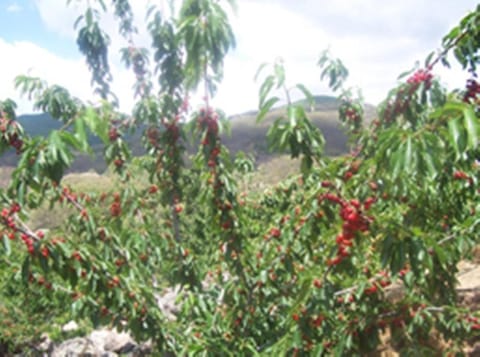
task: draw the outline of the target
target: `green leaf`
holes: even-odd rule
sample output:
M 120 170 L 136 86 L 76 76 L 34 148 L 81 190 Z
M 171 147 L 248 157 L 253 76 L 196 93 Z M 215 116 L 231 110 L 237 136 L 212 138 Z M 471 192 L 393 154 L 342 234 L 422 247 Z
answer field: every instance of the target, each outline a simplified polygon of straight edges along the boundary
M 84 15 L 79 15 L 81 16 L 78 16 L 74 23 L 74 26 L 73 26 L 75 30 L 77 29 L 80 22 L 84 19 Z
M 398 178 L 400 174 L 405 167 L 405 159 L 404 155 L 402 155 L 404 149 L 405 143 L 401 143 L 399 146 L 397 151 L 393 153 L 389 159 L 390 159 L 390 167 L 392 167 L 392 178 L 394 179 Z
M 298 145 L 304 141 L 303 138 L 303 136 L 302 131 L 297 129 L 296 131 L 295 129 L 295 136 L 297 145 Z
M 450 141 L 455 151 L 457 158 L 458 156 L 459 158 L 461 149 L 459 148 L 462 146 L 461 139 L 462 138 L 459 120 L 458 118 L 453 118 L 455 119 L 450 119 L 448 122 L 448 126 L 450 137 Z
M 412 271 L 408 271 L 405 276 L 404 278 L 406 286 L 409 287 L 411 287 L 413 285 L 415 276 L 413 272 Z
M 30 259 L 28 256 L 24 261 L 22 265 L 22 271 L 21 269 L 22 275 L 22 277 L 24 281 L 28 281 L 30 274 Z
M 295 129 L 299 123 L 299 120 L 306 118 L 305 113 L 303 107 L 299 106 L 289 106 L 287 110 L 287 114 L 290 126 L 291 129 Z
M 278 89 L 279 88 L 285 83 L 285 69 L 281 61 L 281 60 L 276 62 L 274 68 L 277 84 L 276 88 Z
M 47 273 L 49 269 L 48 262 L 46 258 L 42 257 L 40 259 L 40 267 L 42 268 L 43 272 Z
M 11 249 L 10 240 L 5 233 L 3 236 L 3 245 L 7 256 L 9 256 L 11 253 Z
M 435 52 L 431 52 L 427 57 L 425 60 L 425 67 L 428 67 L 431 63 L 431 61 L 433 57 L 435 54 Z
M 302 84 L 297 84 L 296 87 L 298 89 L 303 93 L 311 110 L 315 109 L 314 108 L 315 101 L 313 96 L 311 92 Z
M 275 79 L 273 75 L 269 75 L 264 81 L 260 88 L 259 93 L 259 108 L 263 107 L 266 99 L 274 85 L 275 81 Z
M 382 267 L 386 267 L 388 264 L 391 258 L 392 252 L 393 240 L 392 236 L 388 235 L 383 241 L 381 255 L 381 261 Z
M 312 277 L 307 277 L 303 282 L 299 292 L 298 293 L 294 302 L 293 301 L 291 307 L 289 310 L 288 316 L 290 316 L 300 308 L 300 307 L 304 302 L 309 297 L 312 292 L 311 288 L 312 282 L 313 281 Z
M 108 123 L 99 116 L 94 108 L 88 107 L 82 117 L 89 129 L 95 134 L 106 144 L 109 142 L 108 133 Z
M 397 78 L 397 80 L 400 80 L 408 76 L 413 73 L 413 71 L 415 70 L 411 69 L 410 70 L 402 72 Z
M 87 145 L 87 135 L 85 126 L 85 122 L 81 118 L 77 118 L 74 122 L 75 133 L 75 137 L 76 137 L 80 144 L 81 148 L 85 148 Z
M 51 132 L 48 139 L 48 151 L 53 162 L 56 162 L 58 159 L 58 154 L 60 149 L 62 145 L 62 143 L 57 130 Z
M 437 177 L 441 163 L 438 156 L 434 154 L 423 152 L 421 157 L 422 157 L 424 162 L 426 166 L 427 171 L 430 177 L 433 178 Z
M 436 256 L 438 259 L 441 265 L 445 266 L 448 261 L 448 257 L 444 249 L 442 249 L 442 247 L 437 244 L 435 246 L 434 244 L 434 249 Z
M 406 143 L 404 161 L 407 166 L 407 172 L 412 173 L 414 165 L 414 163 L 412 160 L 412 140 L 411 136 L 408 136 Z
M 257 115 L 256 122 L 259 123 L 263 120 L 270 110 L 276 103 L 280 101 L 281 100 L 277 97 L 272 97 L 265 102 Z
M 257 81 L 260 74 L 263 70 L 265 68 L 270 64 L 268 63 L 262 63 L 257 70 L 255 76 L 254 75 L 254 80 Z
M 279 144 L 275 143 L 276 147 L 278 147 L 281 149 L 285 148 L 286 145 L 290 135 L 289 131 L 286 128 L 282 127 L 280 131 L 279 129 L 279 133 L 281 133 Z
M 301 162 L 301 171 L 303 175 L 307 174 L 310 170 L 313 164 L 312 158 L 309 156 L 303 156 Z
M 104 0 L 98 0 L 98 2 L 99 2 L 101 6 L 103 11 L 106 12 L 107 10 L 106 4 L 105 4 Z
M 403 268 L 405 264 L 406 255 L 405 252 L 405 243 L 402 241 L 395 243 L 392 248 L 392 254 L 390 262 L 390 268 L 392 272 L 392 274 L 395 274 Z
M 90 27 L 92 24 L 93 19 L 92 8 L 88 8 L 85 15 L 85 19 L 87 27 Z
M 444 43 L 448 43 L 452 40 L 456 38 L 460 33 L 460 31 L 461 31 L 459 26 L 455 26 L 444 38 L 443 41 Z
M 467 107 L 463 109 L 464 116 L 465 126 L 468 136 L 467 135 L 468 141 L 468 145 L 469 149 L 475 150 L 477 148 L 479 139 L 479 127 L 478 120 L 472 107 Z
M 21 181 L 17 188 L 17 196 L 18 200 L 20 203 L 24 203 L 26 190 L 26 183 L 25 181 Z

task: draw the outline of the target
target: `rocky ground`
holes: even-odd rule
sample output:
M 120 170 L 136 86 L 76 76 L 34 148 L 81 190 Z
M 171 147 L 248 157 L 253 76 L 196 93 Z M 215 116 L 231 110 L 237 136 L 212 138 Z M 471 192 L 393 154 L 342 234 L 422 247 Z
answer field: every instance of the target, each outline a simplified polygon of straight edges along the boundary
M 30 351 L 13 356 L 16 357 L 31 356 L 46 357 L 75 357 L 79 356 L 88 357 L 113 357 L 117 356 L 132 357 L 148 356 L 153 355 L 153 349 L 150 342 L 141 343 L 137 343 L 128 333 L 102 328 L 93 331 L 86 336 L 72 338 L 59 343 L 54 343 L 46 334 L 43 338 L 42 342 L 32 348 Z M 166 288 L 162 295 L 157 296 L 157 301 L 160 308 L 168 319 L 174 319 L 178 309 L 176 301 L 179 291 L 178 287 L 177 289 Z M 62 332 L 66 334 L 73 333 L 80 328 L 74 320 L 62 326 Z
M 480 263 L 462 262 L 458 265 L 459 271 L 457 276 L 458 282 L 457 290 L 460 304 L 467 306 L 473 311 L 478 311 L 480 308 Z M 397 357 L 401 355 L 391 345 L 389 330 L 382 336 L 383 344 L 376 353 L 368 357 Z M 438 336 L 435 331 L 432 331 L 430 340 L 428 342 L 431 347 L 435 348 L 437 352 L 434 356 L 444 356 L 443 352 L 447 346 L 443 340 Z M 474 357 L 480 357 L 480 340 L 467 342 L 463 349 L 465 356 Z M 402 294 L 402 286 L 392 286 L 392 293 L 395 295 Z
M 152 352 L 151 347 L 148 343 L 142 344 L 138 344 L 126 333 L 120 333 L 115 331 L 104 329 L 92 331 L 88 336 L 75 338 L 67 340 L 60 344 L 54 344 L 46 337 L 42 344 L 36 347 L 40 356 L 62 357 L 73 356 L 110 357 L 119 356 L 119 355 L 132 357 L 137 356 L 147 356 Z
M 129 334 L 107 329 L 93 330 L 88 336 L 69 339 L 61 343 L 53 343 L 46 335 L 43 341 L 30 352 L 42 357 L 71 357 L 78 356 L 101 357 L 128 356 L 129 357 L 148 356 L 153 354 L 153 348 L 149 342 L 141 344 L 135 342 Z M 458 279 L 459 283 L 457 289 L 461 303 L 467 305 L 474 311 L 480 309 L 480 264 L 474 263 L 462 262 L 459 267 Z M 169 319 L 174 319 L 179 307 L 175 303 L 179 290 L 180 289 L 166 289 L 163 294 L 157 298 L 159 306 Z M 390 344 L 388 330 L 383 337 L 384 343 L 377 353 L 370 355 L 377 357 L 393 357 L 400 356 Z M 480 356 L 480 341 L 473 341 L 465 346 L 464 352 L 466 356 Z M 435 345 L 440 356 L 444 343 L 433 335 L 431 343 Z M 61 328 L 67 333 L 78 328 L 76 322 L 72 321 Z M 401 295 L 401 287 L 396 287 L 392 293 Z M 24 356 L 21 353 L 18 357 Z

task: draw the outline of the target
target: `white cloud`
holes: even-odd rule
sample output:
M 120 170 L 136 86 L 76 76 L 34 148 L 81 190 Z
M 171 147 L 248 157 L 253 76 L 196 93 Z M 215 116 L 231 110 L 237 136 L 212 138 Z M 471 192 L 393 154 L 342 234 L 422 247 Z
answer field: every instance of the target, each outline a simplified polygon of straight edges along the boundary
M 294 2 L 289 0 L 240 0 L 238 17 L 232 19 L 237 41 L 237 49 L 227 57 L 225 65 L 225 79 L 214 102 L 231 114 L 256 108 L 259 83 L 254 83 L 253 78 L 257 68 L 264 61 L 273 61 L 280 56 L 285 59 L 287 70 L 287 80 L 292 84 L 299 82 L 304 83 L 316 94 L 328 93 L 325 83 L 320 83 L 320 70 L 316 65 L 320 52 L 330 45 L 333 55 L 341 58 L 350 70 L 350 84 L 361 87 L 368 101 L 376 105 L 395 84 L 398 74 L 413 67 L 416 60 L 422 61 L 428 53 L 438 47 L 442 36 L 469 10 L 474 9 L 476 0 L 458 0 L 454 2 L 448 0 L 428 1 L 408 0 L 386 3 L 380 0 L 303 0 Z M 45 25 L 51 30 L 74 41 L 73 22 L 81 12 L 78 4 L 66 8 L 61 0 L 34 0 Z M 111 56 L 113 65 L 116 91 L 124 108 L 129 108 L 133 102 L 131 91 L 132 76 L 122 69 L 117 55 L 119 49 L 126 43 L 116 32 L 118 26 L 111 15 L 105 17 L 104 24 L 112 38 Z M 141 34 L 137 38 L 138 43 L 148 46 L 150 42 L 144 19 L 147 6 L 151 0 L 131 1 Z M 447 84 L 462 85 L 464 78 L 457 73 L 440 70 Z M 68 84 L 76 88 L 75 72 L 59 70 L 67 75 L 72 72 L 73 78 Z M 90 77 L 85 73 L 83 80 Z
M 86 69 L 80 61 L 65 60 L 30 42 L 16 42 L 10 43 L 0 39 L 0 53 L 2 53 L 2 66 L 0 66 L 0 82 L 5 84 L 0 87 L 0 98 L 4 98 L 8 97 L 15 100 L 19 105 L 20 112 L 26 112 L 31 111 L 32 105 L 25 98 L 21 99 L 19 94 L 14 88 L 14 79 L 17 75 L 24 74 L 41 77 L 51 83 L 56 83 L 65 86 L 71 90 L 74 95 L 85 97 L 90 90 L 88 84 Z M 74 86 L 70 85 L 75 82 Z
M 130 71 L 125 69 L 121 62 L 119 53 L 120 49 L 127 46 L 126 40 L 117 33 L 118 24 L 114 18 L 112 13 L 105 13 L 101 12 L 101 28 L 106 31 L 110 38 L 111 42 L 109 49 L 109 56 L 111 69 L 114 79 L 112 87 L 115 93 L 120 99 L 121 109 L 128 110 L 133 106 L 132 89 L 134 78 Z M 86 8 L 86 2 L 82 2 L 72 1 L 69 6 L 65 6 L 62 0 L 34 0 L 35 5 L 45 26 L 51 31 L 74 42 L 76 39 L 77 33 L 73 26 L 79 15 L 83 14 Z M 135 38 L 138 45 L 144 46 L 149 44 L 150 40 L 146 32 L 146 25 L 144 20 L 146 12 L 147 5 L 151 0 L 137 0 L 131 2 L 136 18 L 141 35 Z M 79 61 L 83 64 L 83 56 L 78 52 Z M 86 78 L 91 78 L 89 73 Z
M 34 3 L 44 24 L 48 30 L 54 32 L 63 37 L 74 39 L 75 37 L 75 32 L 73 28 L 74 23 L 78 16 L 82 13 L 83 7 L 78 1 L 72 1 L 69 6 L 66 6 L 66 2 L 57 0 L 34 0 Z
M 90 74 L 82 58 L 75 60 L 64 59 L 35 44 L 28 42 L 16 42 L 10 43 L 5 41 L 0 38 L 0 53 L 2 53 L 2 66 L 0 66 L 0 83 L 5 84 L 0 87 L 0 99 L 10 98 L 16 101 L 19 106 L 19 113 L 25 113 L 32 112 L 32 103 L 20 96 L 19 92 L 14 89 L 14 79 L 17 75 L 24 74 L 39 77 L 45 80 L 50 84 L 57 84 L 66 88 L 75 96 L 85 101 L 95 101 L 90 84 Z M 128 71 L 115 67 L 111 69 L 116 73 L 115 80 L 112 87 L 123 100 L 121 110 L 128 110 L 133 104 L 129 98 L 128 94 L 133 83 L 132 77 Z
M 261 82 L 254 83 L 254 77 L 259 66 L 265 62 L 273 62 L 279 57 L 283 58 L 287 72 L 287 81 L 290 86 L 300 81 L 308 86 L 319 84 L 319 76 L 315 64 L 320 51 L 316 44 L 327 40 L 324 32 L 317 28 L 300 16 L 289 12 L 283 8 L 274 4 L 260 4 L 253 1 L 245 1 L 240 4 L 238 17 L 233 19 L 232 24 L 237 37 L 237 49 L 227 57 L 225 65 L 225 77 L 215 102 L 230 113 L 235 113 L 256 108 L 258 100 L 258 89 Z
M 6 11 L 10 13 L 17 13 L 22 11 L 23 9 L 18 3 L 14 2 L 13 2 L 6 7 Z

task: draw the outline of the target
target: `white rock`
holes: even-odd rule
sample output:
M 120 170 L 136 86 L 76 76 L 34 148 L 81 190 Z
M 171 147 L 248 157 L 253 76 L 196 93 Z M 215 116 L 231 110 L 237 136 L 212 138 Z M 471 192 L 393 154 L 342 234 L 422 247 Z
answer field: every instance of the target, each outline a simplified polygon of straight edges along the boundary
M 136 344 L 132 338 L 128 333 L 120 332 L 113 330 L 102 329 L 93 331 L 87 338 L 104 351 L 109 352 L 123 352 L 130 349 L 134 348 Z
M 77 330 L 79 327 L 77 323 L 75 321 L 71 320 L 66 324 L 62 326 L 61 331 L 64 332 L 68 332 Z
M 176 321 L 176 314 L 178 314 L 180 308 L 176 301 L 179 293 L 181 289 L 180 285 L 178 285 L 173 288 L 166 288 L 162 295 L 156 295 L 157 303 L 160 309 L 167 319 L 171 321 Z
M 67 357 L 84 356 L 86 355 L 98 357 L 102 356 L 103 357 L 104 353 L 103 349 L 99 349 L 93 342 L 86 338 L 74 338 L 64 342 L 53 350 L 52 357 Z
M 42 352 L 47 352 L 49 353 L 53 350 L 54 346 L 54 345 L 48 334 L 44 333 L 41 336 L 41 340 L 36 347 L 36 349 Z

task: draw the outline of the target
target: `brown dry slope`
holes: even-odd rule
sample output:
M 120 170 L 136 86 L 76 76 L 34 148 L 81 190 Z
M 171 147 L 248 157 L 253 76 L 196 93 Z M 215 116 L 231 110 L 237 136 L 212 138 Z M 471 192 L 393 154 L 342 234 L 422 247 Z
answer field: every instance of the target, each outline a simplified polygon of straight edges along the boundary
M 480 310 L 480 262 L 478 261 L 462 261 L 458 266 L 459 273 L 457 275 L 458 284 L 456 289 L 458 294 L 459 303 L 463 306 L 467 307 L 473 312 Z M 401 356 L 391 339 L 391 331 L 387 328 L 381 337 L 382 343 L 377 352 L 370 354 L 369 357 L 396 357 Z M 448 345 L 435 330 L 432 330 L 428 341 L 425 341 L 428 346 L 435 349 L 435 354 L 432 356 L 443 356 Z M 465 344 L 463 350 L 464 356 L 476 357 L 480 357 L 480 339 L 474 339 Z M 403 289 L 401 285 L 397 284 L 391 286 L 388 290 L 388 294 L 391 299 L 396 300 L 400 298 L 403 294 Z
M 224 142 L 232 152 L 236 152 L 240 150 L 249 153 L 255 153 L 257 159 L 259 163 L 266 163 L 275 156 L 268 153 L 266 135 L 269 128 L 276 119 L 285 115 L 285 107 L 273 108 L 261 123 L 256 123 L 256 111 L 247 112 L 242 114 L 231 116 L 231 121 L 232 135 L 223 137 Z M 312 108 L 304 107 L 308 110 L 307 114 L 312 123 L 321 130 L 326 140 L 325 153 L 330 156 L 335 156 L 344 154 L 348 151 L 347 138 L 338 118 L 338 112 L 339 102 L 335 97 L 327 96 L 316 96 L 314 99 L 314 104 Z M 367 122 L 374 118 L 376 110 L 374 106 L 366 104 L 365 109 L 365 115 Z

